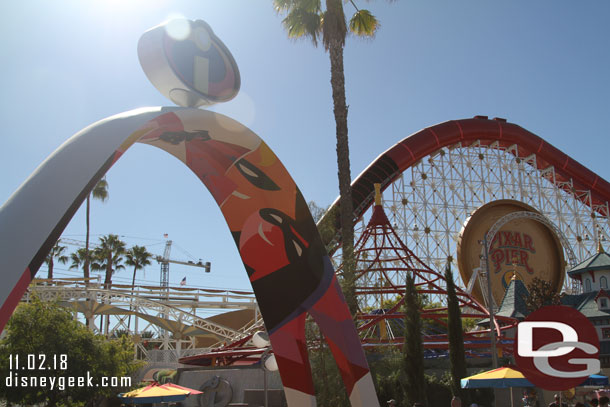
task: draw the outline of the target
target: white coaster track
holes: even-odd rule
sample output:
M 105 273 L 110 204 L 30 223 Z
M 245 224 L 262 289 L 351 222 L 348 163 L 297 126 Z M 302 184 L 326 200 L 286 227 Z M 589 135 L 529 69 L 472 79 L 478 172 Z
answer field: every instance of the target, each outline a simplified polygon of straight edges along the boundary
M 154 286 L 135 286 L 133 293 L 130 286 L 114 284 L 112 289 L 103 289 L 101 284 L 93 283 L 86 285 L 82 279 L 34 280 L 22 300 L 28 302 L 33 294 L 43 301 L 56 301 L 73 309 L 76 317 L 86 318 L 92 331 L 111 337 L 115 337 L 125 333 L 133 336 L 137 349 L 138 358 L 146 358 L 150 350 L 174 350 L 177 356 L 187 356 L 196 346 L 198 337 L 205 337 L 212 346 L 233 342 L 247 336 L 254 327 L 260 326 L 261 321 L 254 295 L 250 292 L 235 290 L 201 289 L 177 287 L 170 287 L 164 290 Z M 252 310 L 253 318 L 243 326 L 236 329 L 225 326 L 201 315 L 204 311 Z M 109 323 L 103 323 L 103 316 L 109 316 Z

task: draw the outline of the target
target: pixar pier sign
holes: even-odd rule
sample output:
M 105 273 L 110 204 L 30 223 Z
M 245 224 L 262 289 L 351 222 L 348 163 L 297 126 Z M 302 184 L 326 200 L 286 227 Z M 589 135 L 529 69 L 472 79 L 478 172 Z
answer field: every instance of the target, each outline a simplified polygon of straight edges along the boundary
M 548 390 L 566 390 L 580 385 L 591 375 L 600 372 L 599 349 L 599 340 L 595 328 L 587 318 L 575 309 L 565 306 L 546 306 L 532 313 L 523 321 L 518 324 L 517 329 L 515 359 L 517 365 L 526 378 L 538 387 Z
M 492 262 L 494 272 L 497 273 L 501 271 L 502 265 L 516 265 L 524 267 L 528 274 L 534 274 L 534 270 L 528 262 L 530 254 L 535 254 L 536 252 L 533 244 L 533 240 L 531 236 L 525 233 L 508 231 L 500 231 L 495 235 L 491 245 L 490 258 Z

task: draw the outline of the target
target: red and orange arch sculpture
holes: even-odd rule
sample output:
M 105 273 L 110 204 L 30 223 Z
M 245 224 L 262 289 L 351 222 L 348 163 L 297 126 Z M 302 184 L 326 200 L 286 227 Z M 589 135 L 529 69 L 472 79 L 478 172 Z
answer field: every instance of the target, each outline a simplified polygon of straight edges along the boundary
M 0 330 L 4 326 L 48 253 L 69 221 L 95 185 L 128 148 L 136 142 L 152 145 L 168 152 L 188 166 L 207 187 L 220 207 L 231 231 L 254 290 L 274 350 L 289 406 L 315 406 L 314 390 L 308 360 L 304 326 L 307 312 L 314 318 L 329 343 L 353 406 L 378 406 L 374 386 L 357 333 L 330 261 L 304 198 L 282 163 L 260 138 L 241 124 L 223 115 L 198 109 L 174 107 L 140 109 L 112 117 L 89 126 L 68 140 L 45 161 L 0 209 L 0 271 L 3 283 L 0 287 Z
M 373 381 L 350 314 L 342 294 L 329 258 L 303 196 L 285 168 L 268 146 L 250 130 L 230 118 L 193 107 L 230 100 L 238 93 L 240 82 L 239 70 L 229 51 L 205 22 L 180 19 L 149 29 L 139 40 L 138 53 L 144 71 L 158 90 L 182 108 L 145 108 L 116 115 L 87 127 L 60 146 L 25 182 L 0 209 L 0 273 L 3 283 L 0 287 L 0 332 L 48 253 L 74 214 L 99 180 L 130 146 L 137 142 L 153 145 L 172 154 L 190 168 L 207 187 L 221 209 L 232 234 L 251 282 L 272 344 L 289 406 L 316 406 L 314 391 L 308 360 L 304 326 L 307 312 L 313 317 L 326 337 L 342 375 L 351 404 L 355 406 L 378 406 Z M 169 28 L 175 25 L 181 36 Z

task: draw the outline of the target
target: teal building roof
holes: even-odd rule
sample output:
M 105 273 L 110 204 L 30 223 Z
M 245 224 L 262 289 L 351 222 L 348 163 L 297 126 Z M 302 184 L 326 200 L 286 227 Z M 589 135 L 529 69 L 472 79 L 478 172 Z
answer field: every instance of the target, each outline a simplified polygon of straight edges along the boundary
M 604 290 L 599 291 L 590 292 L 577 295 L 566 295 L 561 298 L 562 305 L 567 305 L 572 307 L 579 311 L 588 318 L 609 317 L 610 315 L 610 308 L 600 309 L 596 300 L 600 297 L 604 297 L 608 298 L 608 303 L 610 306 L 610 295 Z
M 598 252 L 593 256 L 589 258 L 572 268 L 567 274 L 571 277 L 575 277 L 575 276 L 585 272 L 601 270 L 610 270 L 610 255 L 604 251 L 600 244 L 598 248 Z
M 529 313 L 526 304 L 526 299 L 529 295 L 527 288 L 521 280 L 515 279 L 510 281 L 510 283 L 506 290 L 506 291 L 496 315 L 516 318 L 520 320 L 524 319 Z

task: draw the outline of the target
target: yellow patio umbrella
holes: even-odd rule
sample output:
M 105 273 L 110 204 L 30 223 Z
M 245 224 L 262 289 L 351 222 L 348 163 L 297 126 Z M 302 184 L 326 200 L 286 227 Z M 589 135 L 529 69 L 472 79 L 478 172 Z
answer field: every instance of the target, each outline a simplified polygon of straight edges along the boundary
M 202 394 L 202 392 L 170 383 L 166 384 L 160 384 L 155 382 L 147 386 L 125 393 L 118 395 L 122 403 L 129 404 L 160 403 L 165 403 L 183 401 L 189 394 Z
M 509 388 L 511 396 L 511 406 L 514 406 L 512 390 L 513 387 L 535 387 L 530 381 L 526 379 L 522 373 L 513 366 L 506 366 L 489 371 L 480 373 L 472 376 L 461 379 L 461 388 Z

